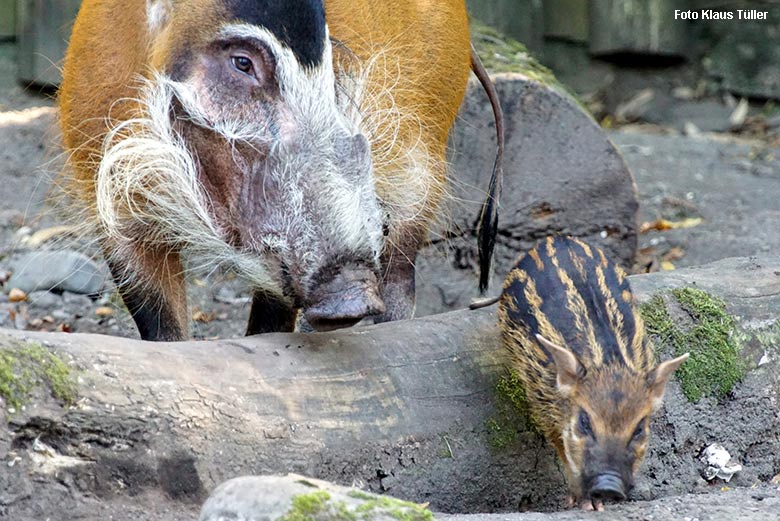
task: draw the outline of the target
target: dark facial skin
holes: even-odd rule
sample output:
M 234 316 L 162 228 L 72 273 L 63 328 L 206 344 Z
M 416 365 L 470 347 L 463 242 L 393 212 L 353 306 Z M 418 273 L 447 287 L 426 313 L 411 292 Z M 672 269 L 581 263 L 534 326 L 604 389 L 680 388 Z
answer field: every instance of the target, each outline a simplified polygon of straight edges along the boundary
M 370 150 L 362 134 L 350 134 L 348 122 L 326 105 L 326 93 L 310 92 L 317 104 L 306 100 L 305 89 L 322 89 L 324 84 L 318 72 L 301 68 L 279 47 L 262 39 L 265 34 L 261 31 L 256 34 L 217 38 L 199 51 L 191 51 L 193 65 L 187 72 L 187 82 L 193 85 L 202 114 L 194 119 L 182 105 L 178 128 L 198 161 L 201 182 L 209 195 L 210 211 L 233 247 L 261 255 L 279 290 L 276 294 L 293 307 L 303 307 L 312 325 L 319 330 L 348 326 L 367 316 L 383 312 L 377 266 L 383 226 L 372 181 Z M 260 287 L 266 295 L 275 293 L 272 289 Z M 286 92 L 294 85 L 296 96 Z

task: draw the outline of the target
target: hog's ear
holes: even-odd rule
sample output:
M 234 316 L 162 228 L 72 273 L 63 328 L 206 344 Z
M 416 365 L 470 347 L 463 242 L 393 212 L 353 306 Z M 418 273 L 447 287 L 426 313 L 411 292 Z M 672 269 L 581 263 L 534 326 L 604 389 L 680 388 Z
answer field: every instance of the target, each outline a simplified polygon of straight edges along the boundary
M 673 372 L 688 359 L 690 354 L 686 353 L 678 357 L 664 362 L 659 365 L 647 375 L 647 381 L 650 388 L 650 396 L 654 411 L 661 407 L 666 386 Z
M 149 0 L 147 3 L 147 25 L 149 32 L 153 37 L 157 37 L 161 33 L 163 28 L 167 26 L 171 16 L 172 6 L 171 0 Z
M 548 340 L 538 333 L 536 337 L 540 344 L 548 350 L 554 359 L 557 370 L 557 387 L 562 394 L 569 395 L 572 391 L 577 381 L 585 376 L 585 369 L 579 362 L 574 354 L 570 350 L 560 346 Z

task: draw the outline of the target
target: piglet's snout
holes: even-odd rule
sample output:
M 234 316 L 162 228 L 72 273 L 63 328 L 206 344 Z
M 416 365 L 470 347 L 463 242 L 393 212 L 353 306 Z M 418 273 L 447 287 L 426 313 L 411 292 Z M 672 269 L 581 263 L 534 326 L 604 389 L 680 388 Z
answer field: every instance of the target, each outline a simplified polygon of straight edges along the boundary
M 593 481 L 589 492 L 590 498 L 601 500 L 620 501 L 626 499 L 626 490 L 622 479 L 614 474 L 609 473 L 598 475 Z
M 311 304 L 304 310 L 304 316 L 307 322 L 317 331 L 327 331 L 351 326 L 368 316 L 380 314 L 385 311 L 385 305 L 381 297 L 377 278 L 372 269 L 359 265 L 348 264 L 344 266 L 328 281 L 316 287 L 313 291 L 310 300 Z

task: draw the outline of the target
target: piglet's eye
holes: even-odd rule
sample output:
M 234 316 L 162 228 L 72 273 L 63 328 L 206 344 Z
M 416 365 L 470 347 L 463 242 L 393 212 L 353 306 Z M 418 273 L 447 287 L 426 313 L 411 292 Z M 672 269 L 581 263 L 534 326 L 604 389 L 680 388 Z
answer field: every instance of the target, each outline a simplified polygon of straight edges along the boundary
M 647 418 L 643 418 L 639 423 L 632 435 L 631 442 L 640 441 L 645 435 L 645 427 L 647 422 Z
M 578 430 L 581 435 L 586 436 L 594 437 L 594 434 L 592 430 L 590 418 L 586 411 L 581 409 L 578 416 L 577 425 Z
M 253 71 L 253 64 L 251 59 L 245 56 L 232 56 L 231 61 L 235 69 L 245 74 L 252 75 Z

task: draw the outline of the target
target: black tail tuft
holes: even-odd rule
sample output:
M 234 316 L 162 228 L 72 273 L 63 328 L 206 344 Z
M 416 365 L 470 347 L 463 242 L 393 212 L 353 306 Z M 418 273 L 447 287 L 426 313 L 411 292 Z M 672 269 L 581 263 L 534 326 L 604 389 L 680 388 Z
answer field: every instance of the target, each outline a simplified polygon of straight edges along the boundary
M 476 51 L 472 45 L 471 58 L 471 68 L 479 80 L 489 99 L 493 110 L 496 126 L 497 150 L 487 196 L 482 207 L 478 227 L 478 247 L 480 272 L 479 289 L 482 294 L 488 289 L 491 275 L 491 265 L 498 229 L 498 222 L 499 206 L 503 176 L 504 134 L 504 127 L 503 116 L 497 91 L 479 58 Z
M 484 294 L 488 289 L 491 275 L 491 264 L 498 231 L 499 197 L 500 190 L 498 186 L 500 174 L 496 174 L 499 168 L 498 159 L 496 159 L 487 196 L 482 206 L 478 228 L 478 246 L 480 277 L 479 278 L 479 287 L 480 293 Z

